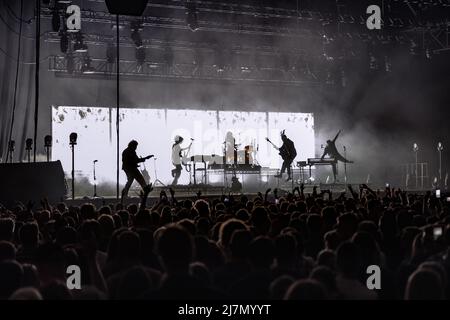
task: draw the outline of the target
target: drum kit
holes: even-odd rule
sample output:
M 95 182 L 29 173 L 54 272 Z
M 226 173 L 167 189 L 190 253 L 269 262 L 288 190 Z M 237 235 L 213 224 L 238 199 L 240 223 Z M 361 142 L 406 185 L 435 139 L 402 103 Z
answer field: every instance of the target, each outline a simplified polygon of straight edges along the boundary
M 236 144 L 231 148 L 227 148 L 228 141 L 224 142 L 225 146 L 223 150 L 224 155 L 226 164 L 243 165 L 258 165 L 257 157 L 258 147 L 255 141 L 248 145 L 246 145 L 241 149 L 238 148 L 242 145 L 240 144 Z

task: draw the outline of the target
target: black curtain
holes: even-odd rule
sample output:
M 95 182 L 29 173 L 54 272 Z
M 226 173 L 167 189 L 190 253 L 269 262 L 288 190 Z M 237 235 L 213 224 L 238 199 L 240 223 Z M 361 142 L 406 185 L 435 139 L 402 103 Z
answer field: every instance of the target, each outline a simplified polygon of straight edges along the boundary
M 13 161 L 18 162 L 25 160 L 25 139 L 33 137 L 34 94 L 35 48 L 35 32 L 34 1 L 23 0 L 23 16 L 21 20 L 20 15 L 20 0 L 0 0 L 0 116 L 0 156 L 1 162 L 6 162 L 8 143 L 11 126 L 11 119 L 13 111 L 14 91 L 16 71 L 17 53 L 19 41 L 19 33 L 20 23 L 22 23 L 21 54 L 19 58 L 20 64 L 18 76 L 18 81 L 14 124 L 11 139 L 16 141 L 16 146 Z

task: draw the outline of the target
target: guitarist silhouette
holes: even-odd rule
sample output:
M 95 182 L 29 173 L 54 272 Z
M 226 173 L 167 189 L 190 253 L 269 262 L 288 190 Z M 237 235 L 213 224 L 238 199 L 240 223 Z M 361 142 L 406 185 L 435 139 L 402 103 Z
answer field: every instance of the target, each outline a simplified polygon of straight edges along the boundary
M 138 169 L 138 164 L 144 162 L 149 159 L 153 157 L 153 154 L 143 158 L 139 158 L 136 153 L 138 142 L 132 139 L 129 143 L 127 148 L 123 151 L 122 156 L 122 169 L 126 174 L 127 178 L 127 182 L 122 192 L 122 202 L 127 195 L 130 188 L 134 180 L 135 180 L 140 184 L 143 189 L 147 188 L 147 184 L 142 174 Z
M 292 179 L 291 174 L 291 165 L 297 154 L 294 143 L 286 136 L 285 131 L 284 129 L 281 133 L 281 138 L 283 142 L 283 145 L 279 148 L 275 145 L 267 138 L 265 139 L 270 143 L 278 150 L 280 155 L 283 160 L 283 162 L 280 173 L 278 175 L 274 175 L 276 176 L 274 177 L 281 178 L 283 174 L 287 169 L 288 176 L 289 177 L 285 180 L 288 181 Z

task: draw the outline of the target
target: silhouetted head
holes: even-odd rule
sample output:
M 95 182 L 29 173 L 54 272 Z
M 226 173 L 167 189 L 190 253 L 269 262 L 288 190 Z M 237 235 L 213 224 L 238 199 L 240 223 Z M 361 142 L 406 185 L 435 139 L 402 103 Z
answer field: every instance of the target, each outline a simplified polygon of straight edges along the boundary
M 41 293 L 44 300 L 72 300 L 72 294 L 64 282 L 60 281 L 52 281 L 46 285 L 41 288 Z
M 358 247 L 353 243 L 348 241 L 343 243 L 338 247 L 336 257 L 337 268 L 342 275 L 348 278 L 356 278 L 359 276 L 361 268 L 361 255 Z
M 269 269 L 271 266 L 275 256 L 275 247 L 271 239 L 263 236 L 259 236 L 252 241 L 249 246 L 249 259 L 254 268 L 259 269 Z
M 128 145 L 128 148 L 133 149 L 131 150 L 136 150 L 138 145 L 138 142 L 135 140 L 131 140 Z
M 443 290 L 443 284 L 441 283 L 441 279 L 438 273 L 430 269 L 419 269 L 414 272 L 409 278 L 405 292 L 405 300 L 442 300 L 444 295 Z
M 13 243 L 6 241 L 0 241 L 0 262 L 8 260 L 15 260 L 16 256 L 16 249 Z
M 34 247 L 38 245 L 39 233 L 39 229 L 37 224 L 35 223 L 26 223 L 20 228 L 19 233 L 19 237 L 21 242 L 23 246 L 28 248 L 30 247 Z
M 273 280 L 269 287 L 270 297 L 273 300 L 282 300 L 284 297 L 288 289 L 295 281 L 295 279 L 287 275 L 283 275 Z
M 181 226 L 171 225 L 161 231 L 159 236 L 157 239 L 157 251 L 160 256 L 165 269 L 169 273 L 187 273 L 194 254 L 194 245 L 192 236 L 184 229 Z
M 330 140 L 328 140 L 326 141 L 327 145 L 331 145 L 332 143 L 332 141 Z
M 35 288 L 31 287 L 25 287 L 17 290 L 10 296 L 9 300 L 43 300 L 42 296 L 39 291 Z
M 117 298 L 121 300 L 127 300 L 139 298 L 143 293 L 151 287 L 152 283 L 151 279 L 143 268 L 139 266 L 135 266 L 127 270 L 120 278 L 117 293 Z
M 224 249 L 228 249 L 229 244 L 232 236 L 235 231 L 238 230 L 245 230 L 248 228 L 247 227 L 244 223 L 239 220 L 235 219 L 230 219 L 222 224 L 219 231 L 219 240 L 220 244 Z
M 184 141 L 184 138 L 178 135 L 176 137 L 175 135 L 174 141 L 177 145 L 178 144 Z
M 6 261 L 1 263 L 0 264 L 0 299 L 4 300 L 9 298 L 12 293 L 19 289 L 22 283 L 23 277 L 23 271 L 22 267 L 18 262 L 14 261 Z
M 3 218 L 1 219 L 0 220 L 0 240 L 2 240 L 11 241 L 13 237 L 14 232 L 14 228 L 15 224 L 13 219 L 7 218 Z
M 299 280 L 292 284 L 288 290 L 285 296 L 285 300 L 323 300 L 327 299 L 326 290 L 323 285 L 319 282 L 315 280 L 311 279 L 302 279 L 304 280 Z

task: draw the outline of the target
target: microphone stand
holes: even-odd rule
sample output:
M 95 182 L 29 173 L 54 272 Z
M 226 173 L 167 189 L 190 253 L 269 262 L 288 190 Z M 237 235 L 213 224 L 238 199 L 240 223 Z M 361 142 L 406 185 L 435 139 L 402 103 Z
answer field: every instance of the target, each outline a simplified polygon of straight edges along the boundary
M 94 161 L 93 162 L 93 169 L 94 185 L 94 193 L 93 198 L 97 198 L 98 197 L 97 194 L 97 188 L 96 171 L 96 164 L 97 160 L 96 160 Z
M 160 181 L 157 177 L 157 171 L 156 162 L 157 158 L 156 157 L 152 158 L 154 159 L 154 163 L 155 179 L 154 185 L 155 187 L 157 182 L 158 183 L 165 187 L 166 185 Z

